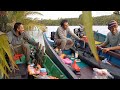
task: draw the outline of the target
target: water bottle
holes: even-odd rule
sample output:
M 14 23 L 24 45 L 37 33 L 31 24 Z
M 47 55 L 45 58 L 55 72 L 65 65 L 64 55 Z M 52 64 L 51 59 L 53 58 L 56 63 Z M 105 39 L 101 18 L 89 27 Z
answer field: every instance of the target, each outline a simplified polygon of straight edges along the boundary
M 50 79 L 47 74 L 46 68 L 41 68 L 40 70 L 40 74 L 38 78 L 39 79 Z
M 62 50 L 60 48 L 59 53 L 59 57 L 62 53 Z
M 78 51 L 76 51 L 75 53 L 75 57 L 77 60 L 78 56 Z

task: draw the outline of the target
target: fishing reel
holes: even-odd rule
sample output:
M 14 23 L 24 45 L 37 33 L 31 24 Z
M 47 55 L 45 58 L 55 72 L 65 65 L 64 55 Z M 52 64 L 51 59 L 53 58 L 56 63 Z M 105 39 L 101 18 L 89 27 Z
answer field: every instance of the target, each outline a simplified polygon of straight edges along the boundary
M 84 32 L 83 28 L 76 28 L 75 27 L 74 32 L 79 38 L 81 38 L 85 35 Z

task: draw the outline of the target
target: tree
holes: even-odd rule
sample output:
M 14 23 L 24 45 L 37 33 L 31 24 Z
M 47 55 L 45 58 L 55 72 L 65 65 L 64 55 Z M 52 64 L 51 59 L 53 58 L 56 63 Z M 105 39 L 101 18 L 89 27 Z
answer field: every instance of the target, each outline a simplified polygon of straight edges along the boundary
M 8 19 L 7 16 L 7 11 L 0 11 L 0 31 L 5 32 L 6 32 Z
M 9 66 L 6 60 L 5 55 L 7 54 L 9 58 L 9 60 L 14 70 L 15 67 L 17 67 L 12 57 L 12 56 L 9 45 L 6 34 L 2 32 L 6 32 L 8 20 L 7 15 L 7 11 L 0 11 L 0 78 L 3 78 L 4 75 L 8 77 L 6 70 L 6 68 L 10 71 L 11 71 Z
M 18 68 L 13 59 L 10 47 L 8 41 L 7 35 L 4 33 L 2 32 L 6 32 L 9 31 L 8 28 L 8 26 L 12 26 L 11 27 L 13 26 L 15 22 L 22 22 L 25 26 L 26 29 L 27 29 L 26 27 L 29 26 L 31 26 L 31 28 L 37 25 L 40 26 L 40 25 L 37 20 L 33 20 L 29 18 L 27 18 L 27 15 L 32 14 L 36 14 L 34 13 L 38 14 L 37 12 L 20 11 L 0 11 L 0 78 L 3 78 L 4 75 L 8 77 L 9 77 L 6 71 L 6 67 L 9 71 L 11 71 L 9 66 L 6 60 L 6 54 L 9 58 L 8 59 L 10 60 L 8 60 L 11 64 L 13 69 Z M 41 14 L 39 12 L 40 16 Z M 10 30 L 12 30 L 11 28 Z
M 40 24 L 36 18 L 34 19 L 27 17 L 27 16 L 32 14 L 33 15 L 37 14 L 38 15 L 43 15 L 41 13 L 32 11 L 8 11 L 7 15 L 9 22 L 9 26 L 10 24 L 13 28 L 13 26 L 15 23 L 16 22 L 22 22 L 24 24 L 25 30 L 30 30 L 34 28 L 34 26 L 40 27 L 41 29 L 41 26 L 44 26 Z
M 118 15 L 120 15 L 120 12 L 118 11 L 114 11 L 113 14 Z

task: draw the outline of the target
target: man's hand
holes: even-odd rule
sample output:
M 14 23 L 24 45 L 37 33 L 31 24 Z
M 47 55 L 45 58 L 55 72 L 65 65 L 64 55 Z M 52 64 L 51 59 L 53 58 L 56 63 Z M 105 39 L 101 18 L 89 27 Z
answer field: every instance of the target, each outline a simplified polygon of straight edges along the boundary
M 73 44 L 73 42 L 69 40 L 66 42 L 70 45 L 71 44 Z
M 108 48 L 104 48 L 103 47 L 102 52 L 106 53 L 107 52 L 111 50 Z
M 80 38 L 80 40 L 87 42 L 88 42 L 88 40 L 86 36 L 82 36 L 84 37 Z

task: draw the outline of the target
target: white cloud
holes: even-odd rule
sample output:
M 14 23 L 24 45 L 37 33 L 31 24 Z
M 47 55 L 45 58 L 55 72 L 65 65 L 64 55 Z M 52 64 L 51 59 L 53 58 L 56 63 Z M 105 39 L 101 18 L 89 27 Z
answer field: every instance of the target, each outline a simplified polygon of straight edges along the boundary
M 65 18 L 78 18 L 79 16 L 82 12 L 80 11 L 37 11 L 43 14 L 43 16 L 37 15 L 31 15 L 28 17 L 37 18 L 42 19 L 40 18 L 45 19 L 52 19 Z M 92 16 L 97 16 L 106 15 L 110 15 L 114 12 L 112 11 L 92 11 Z

